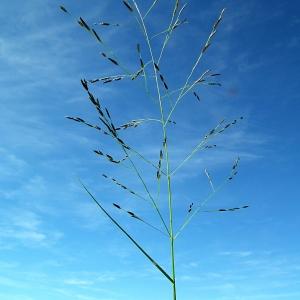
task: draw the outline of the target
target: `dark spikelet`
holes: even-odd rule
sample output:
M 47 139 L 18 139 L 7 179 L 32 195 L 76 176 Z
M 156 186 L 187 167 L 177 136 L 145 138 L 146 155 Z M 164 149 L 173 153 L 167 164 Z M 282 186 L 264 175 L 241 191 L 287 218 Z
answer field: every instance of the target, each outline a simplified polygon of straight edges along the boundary
M 134 128 L 138 126 L 144 122 L 140 120 L 133 120 L 129 122 L 120 126 L 121 127 L 116 128 L 116 130 L 120 130 L 122 129 L 124 130 L 131 127 L 135 127 Z
M 68 13 L 67 9 L 63 6 L 59 6 L 59 7 L 63 12 Z
M 115 137 L 116 135 L 116 129 L 113 123 L 111 121 L 111 125 L 114 132 Z
M 106 132 L 102 130 L 99 126 L 95 125 L 93 125 L 78 117 L 72 117 L 66 116 L 66 118 L 74 121 L 82 123 L 88 126 L 89 127 L 94 128 L 98 130 L 104 132 L 102 133 L 107 134 Z
M 243 120 L 243 116 L 242 117 L 241 115 L 240 120 Z
M 113 203 L 113 207 L 114 206 L 119 209 L 123 209 L 118 205 L 119 204 Z
M 219 17 L 213 26 L 213 30 L 216 30 L 218 26 L 222 19 L 225 9 L 224 7 L 221 12 Z
M 165 136 L 163 143 L 163 147 L 165 147 L 167 142 L 167 138 Z
M 126 190 L 132 194 L 137 196 L 137 195 L 136 193 L 125 186 L 117 181 L 116 179 L 108 176 L 103 176 L 107 179 L 110 179 L 111 180 L 117 185 L 123 189 Z
M 122 161 L 125 159 L 119 160 L 115 160 L 111 155 L 103 153 L 102 151 L 98 150 L 94 150 L 94 151 L 97 155 L 104 156 L 111 162 L 117 164 L 118 164 Z M 103 177 L 108 178 L 104 176 L 106 174 L 103 174 Z
M 209 82 L 208 85 L 215 86 L 222 86 L 221 83 L 213 82 Z
M 124 141 L 119 138 L 116 139 L 123 145 L 125 145 Z
M 88 90 L 88 84 L 86 80 L 85 79 L 81 79 L 81 83 L 83 87 L 87 92 Z
M 174 24 L 173 29 L 175 29 L 181 25 L 185 24 L 189 23 L 188 22 L 187 18 L 186 18 L 181 21 L 179 20 Z
M 102 51 L 101 55 L 106 58 L 108 56 L 103 52 Z
M 105 108 L 106 113 L 110 120 L 111 120 L 111 117 L 109 111 L 108 112 L 107 108 Z
M 113 81 L 112 79 L 108 79 L 108 80 L 103 81 L 103 84 L 109 83 Z
M 144 63 L 142 59 L 140 57 L 140 64 L 141 68 L 144 68 Z
M 109 177 L 105 174 L 103 174 L 101 175 L 105 178 L 107 178 Z
M 98 155 L 104 156 L 102 155 L 104 155 L 103 152 L 102 152 L 98 150 L 94 150 L 94 152 Z
M 210 149 L 216 147 L 215 143 L 214 145 L 209 145 L 205 146 L 206 149 Z
M 250 206 L 246 205 L 241 207 L 225 208 L 223 208 L 216 210 L 219 211 L 234 211 L 239 210 L 243 208 L 247 208 Z
M 209 43 L 207 44 L 203 47 L 202 52 L 203 53 L 208 49 L 211 44 Z
M 114 160 L 111 155 L 107 154 L 106 155 L 106 156 L 109 160 L 114 161 Z
M 137 51 L 140 55 L 141 51 L 140 48 L 140 44 L 138 43 L 136 47 L 137 47 Z
M 193 94 L 196 98 L 199 102 L 200 100 L 200 99 L 199 95 L 195 92 L 193 92 Z
M 84 120 L 78 117 L 76 117 L 76 120 L 83 123 L 86 123 Z
M 159 180 L 161 176 L 159 171 L 157 171 L 156 174 L 157 179 Z
M 101 117 L 99 117 L 99 119 L 103 122 L 102 118 L 100 118 L 105 116 L 104 115 L 102 111 L 99 106 L 96 106 L 97 111 L 98 111 Z
M 193 208 L 194 203 L 191 203 L 189 206 L 188 212 L 189 214 L 192 210 L 192 206 Z
M 92 32 L 96 39 L 101 43 L 102 43 L 102 41 L 98 34 L 97 33 L 93 28 L 92 31 Z
M 213 135 L 211 134 L 215 133 L 215 129 L 213 129 L 207 134 L 209 135 Z
M 141 69 L 135 73 L 131 78 L 133 80 L 134 80 L 140 75 L 143 73 L 143 69 Z
M 91 83 L 95 83 L 101 80 L 97 78 L 98 79 L 87 80 Z
M 211 77 L 220 76 L 222 74 L 218 73 L 214 73 L 210 75 Z
M 68 116 L 64 117 L 66 118 L 77 122 L 79 122 L 76 118 Z
M 201 78 L 197 80 L 196 83 L 206 82 L 204 81 L 206 80 Z
M 78 22 L 80 22 L 78 23 L 89 31 L 91 31 L 90 27 L 88 26 L 86 22 L 81 18 L 83 17 L 80 17 Z
M 155 69 L 158 71 L 160 71 L 159 66 L 155 63 L 154 62 Z
M 168 87 L 163 76 L 160 74 L 159 76 L 165 88 L 168 90 Z
M 109 57 L 108 56 L 108 60 L 110 60 L 113 64 L 118 65 L 119 65 L 117 61 Z
M 127 211 L 128 214 L 132 217 L 136 217 L 134 213 L 130 211 Z
M 130 12 L 133 12 L 133 8 L 131 7 L 127 1 L 123 1 L 124 4 Z
M 158 169 L 156 175 L 157 179 L 159 180 L 161 176 L 161 164 L 163 157 L 163 152 L 164 151 L 160 150 L 159 159 L 158 165 Z
M 120 26 L 120 25 L 116 23 L 117 24 L 112 24 L 108 22 L 106 22 L 100 21 L 102 22 L 94 23 L 94 25 L 109 26 L 118 26 L 116 27 Z
M 97 101 L 92 93 L 88 91 L 89 98 L 92 103 L 96 106 L 99 106 L 99 101 Z

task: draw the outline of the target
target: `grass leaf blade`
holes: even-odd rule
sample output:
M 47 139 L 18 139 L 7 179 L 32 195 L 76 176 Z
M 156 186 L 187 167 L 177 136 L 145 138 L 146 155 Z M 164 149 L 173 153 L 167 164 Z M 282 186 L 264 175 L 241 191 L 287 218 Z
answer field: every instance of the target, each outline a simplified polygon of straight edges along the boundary
M 83 181 L 79 180 L 80 183 L 85 190 L 93 200 L 96 204 L 107 217 L 124 233 L 127 237 L 150 261 L 167 279 L 171 281 L 172 285 L 173 284 L 173 280 L 163 268 L 146 252 L 120 224 L 109 214 L 97 200 L 91 193 L 87 188 L 82 182 Z

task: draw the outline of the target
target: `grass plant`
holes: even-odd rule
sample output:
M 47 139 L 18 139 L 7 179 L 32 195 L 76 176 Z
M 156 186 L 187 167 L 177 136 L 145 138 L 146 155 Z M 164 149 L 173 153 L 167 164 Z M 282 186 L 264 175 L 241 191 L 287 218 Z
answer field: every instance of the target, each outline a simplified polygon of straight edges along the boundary
M 222 9 L 215 21 L 207 38 L 193 64 L 182 85 L 174 90 L 170 88 L 168 80 L 161 67 L 161 62 L 165 59 L 164 55 L 171 39 L 178 27 L 186 26 L 187 20 L 181 16 L 185 13 L 186 4 L 182 5 L 179 0 L 175 0 L 170 15 L 170 21 L 167 28 L 162 28 L 161 32 L 150 32 L 148 25 L 160 1 L 154 0 L 150 6 L 142 12 L 139 5 L 135 0 L 119 1 L 130 18 L 134 18 L 144 39 L 143 44 L 147 46 L 143 50 L 139 42 L 136 47 L 136 56 L 139 63 L 135 70 L 131 71 L 123 64 L 96 30 L 96 26 L 111 27 L 120 27 L 122 24 L 100 21 L 92 25 L 82 17 L 74 17 L 66 7 L 60 6 L 61 11 L 68 15 L 97 42 L 100 48 L 102 58 L 114 66 L 116 70 L 116 75 L 106 75 L 93 79 L 81 79 L 81 83 L 97 113 L 99 124 L 93 124 L 79 117 L 66 117 L 71 120 L 94 129 L 113 140 L 122 154 L 121 158 L 116 158 L 112 155 L 101 150 L 94 150 L 95 154 L 105 159 L 112 164 L 124 166 L 133 172 L 146 193 L 142 194 L 128 187 L 112 176 L 103 173 L 104 178 L 112 182 L 116 188 L 126 191 L 129 196 L 135 197 L 151 205 L 160 222 L 159 226 L 153 224 L 130 210 L 125 209 L 118 203 L 111 203 L 115 209 L 123 212 L 135 220 L 148 226 L 160 234 L 164 235 L 169 241 L 170 260 L 171 270 L 167 270 L 148 253 L 144 248 L 117 220 L 92 193 L 84 183 L 80 181 L 81 185 L 98 207 L 108 218 L 154 266 L 168 281 L 172 290 L 172 299 L 176 300 L 176 240 L 199 212 L 206 213 L 214 212 L 218 213 L 231 212 L 247 208 L 247 205 L 231 208 L 222 208 L 215 210 L 204 209 L 205 204 L 220 191 L 222 187 L 236 176 L 239 162 L 239 157 L 235 160 L 229 173 L 220 184 L 216 185 L 206 168 L 205 172 L 211 191 L 208 196 L 197 204 L 191 203 L 188 208 L 186 216 L 181 225 L 176 229 L 174 225 L 174 215 L 173 178 L 197 153 L 217 146 L 211 143 L 215 137 L 224 133 L 244 118 L 240 117 L 229 122 L 221 121 L 207 132 L 199 142 L 178 165 L 171 166 L 169 143 L 170 137 L 170 126 L 176 126 L 173 116 L 183 100 L 189 96 L 195 97 L 195 101 L 201 102 L 201 98 L 197 92 L 199 85 L 220 86 L 220 82 L 215 80 L 221 75 L 209 69 L 199 72 L 200 62 L 211 46 L 223 19 L 225 9 Z M 158 107 L 158 116 L 154 118 L 138 118 L 119 126 L 112 117 L 109 111 L 92 92 L 90 86 L 96 84 L 112 84 L 126 80 L 131 84 L 143 83 L 145 89 L 145 93 Z M 123 139 L 123 131 L 131 130 L 145 123 L 155 123 L 160 125 L 160 133 L 162 137 L 160 149 L 158 156 L 158 163 L 152 161 Z M 157 186 L 157 197 L 153 194 L 137 163 L 136 158 L 156 172 L 153 179 Z M 158 201 L 162 184 L 166 184 L 167 198 L 162 200 L 168 202 L 168 216 L 166 217 L 159 206 Z M 160 48 L 159 52 L 154 50 L 153 43 L 156 43 L 155 49 Z M 157 43 L 161 42 L 162 37 L 162 44 L 158 48 Z M 195 72 L 201 74 L 195 76 Z

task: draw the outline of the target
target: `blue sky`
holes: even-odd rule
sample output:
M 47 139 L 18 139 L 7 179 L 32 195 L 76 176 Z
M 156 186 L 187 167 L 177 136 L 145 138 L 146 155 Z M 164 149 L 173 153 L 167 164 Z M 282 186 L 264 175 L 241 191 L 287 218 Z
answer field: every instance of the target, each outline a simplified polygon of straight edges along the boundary
M 122 154 L 113 142 L 89 128 L 65 119 L 66 115 L 80 117 L 97 124 L 97 116 L 80 83 L 80 78 L 93 78 L 121 73 L 120 69 L 98 54 L 104 50 L 71 18 L 57 8 L 62 4 L 76 17 L 81 16 L 91 24 L 98 21 L 118 23 L 119 27 L 95 27 L 121 63 L 131 70 L 137 70 L 139 62 L 135 44 L 139 42 L 146 62 L 150 57 L 135 20 L 120 1 L 75 1 L 11 1 L 3 0 L 1 4 L 0 65 L 1 113 L 0 174 L 1 178 L 0 201 L 0 300 L 105 300 L 170 299 L 170 285 L 97 209 L 78 182 L 79 177 L 106 207 L 165 269 L 170 269 L 168 241 L 165 237 L 114 209 L 111 204 L 116 202 L 160 227 L 159 220 L 149 205 L 123 191 L 101 176 L 102 172 L 113 177 L 144 196 L 143 188 L 131 170 L 114 165 L 92 153 L 96 148 L 121 158 Z M 191 0 L 183 14 L 189 22 L 176 29 L 165 52 L 160 66 L 171 91 L 181 87 L 222 8 L 227 8 L 218 32 L 195 73 L 194 80 L 208 68 L 223 75 L 218 79 L 223 87 L 199 85 L 196 90 L 201 99 L 199 103 L 192 94 L 185 96 L 172 117 L 178 124 L 169 126 L 170 159 L 172 168 L 179 164 L 208 131 L 224 118 L 230 121 L 243 115 L 244 119 L 212 141 L 218 147 L 200 152 L 173 177 L 175 228 L 181 224 L 190 203 L 198 204 L 212 191 L 203 169 L 208 169 L 216 186 L 227 176 L 236 157 L 241 157 L 238 175 L 206 204 L 207 209 L 251 205 L 248 209 L 232 213 L 200 213 L 177 240 L 176 249 L 178 299 L 235 300 L 294 300 L 300 297 L 299 186 L 299 90 L 300 6 L 297 1 L 201 1 Z M 95 84 L 92 89 L 110 111 L 115 123 L 120 125 L 137 118 L 159 118 L 158 104 L 147 98 L 141 78 L 135 81 L 125 80 L 103 85 Z M 156 165 L 162 141 L 160 127 L 149 122 L 122 132 L 122 138 Z M 146 20 L 151 35 L 165 29 L 170 19 L 171 1 L 159 1 Z M 146 165 L 136 162 L 152 192 L 156 193 L 155 171 Z M 163 215 L 167 218 L 166 190 L 162 189 L 159 202 Z M 154 40 L 154 55 L 158 54 L 162 40 L 158 38 Z M 148 0 L 140 4 L 144 12 L 152 2 Z

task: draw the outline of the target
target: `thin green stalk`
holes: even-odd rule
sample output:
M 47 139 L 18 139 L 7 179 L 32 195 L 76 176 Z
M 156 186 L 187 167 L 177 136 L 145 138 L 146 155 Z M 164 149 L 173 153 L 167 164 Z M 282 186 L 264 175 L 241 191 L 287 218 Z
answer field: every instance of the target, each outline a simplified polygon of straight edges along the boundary
M 159 0 L 154 0 L 152 4 L 146 13 L 143 18 L 145 20 L 148 15 L 154 7 L 158 1 Z
M 172 198 L 171 181 L 170 170 L 169 157 L 167 143 L 166 141 L 165 146 L 165 151 L 167 168 L 167 172 L 168 190 L 168 201 L 169 207 L 170 233 L 170 237 L 171 257 L 172 270 L 173 288 L 173 300 L 176 300 L 176 283 L 175 262 L 175 258 L 174 243 L 175 237 L 174 239 L 173 226 L 173 211 Z M 164 131 L 166 135 L 166 132 L 165 128 L 164 126 Z
M 133 2 L 140 18 L 146 40 L 149 50 L 151 58 L 153 65 L 153 69 L 155 76 L 156 85 L 158 96 L 162 125 L 165 154 L 167 167 L 168 194 L 169 212 L 169 218 L 170 224 L 169 228 L 170 240 L 171 255 L 172 273 L 173 300 L 176 300 L 176 286 L 175 263 L 174 239 L 173 232 L 173 211 L 172 200 L 171 181 L 170 172 L 169 157 L 167 143 L 167 135 L 164 118 L 164 114 L 159 86 L 157 72 L 155 65 L 154 55 L 153 54 L 151 45 L 145 24 L 136 2 L 133 0 Z

